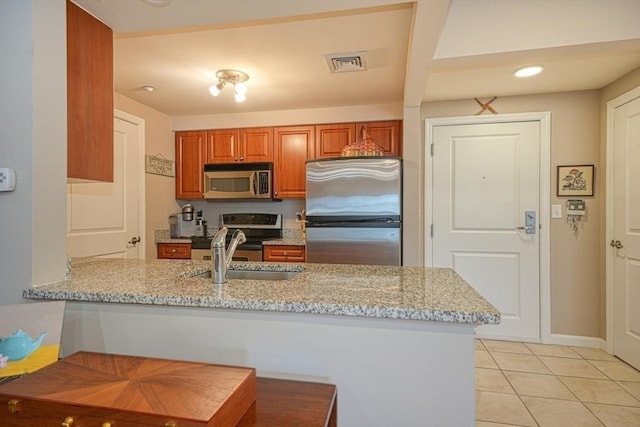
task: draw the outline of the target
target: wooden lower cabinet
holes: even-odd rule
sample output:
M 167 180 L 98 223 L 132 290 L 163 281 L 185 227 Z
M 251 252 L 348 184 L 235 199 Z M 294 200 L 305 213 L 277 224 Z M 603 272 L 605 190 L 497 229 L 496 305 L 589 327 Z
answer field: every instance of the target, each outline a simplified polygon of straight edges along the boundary
M 0 427 L 48 426 L 87 427 L 142 427 L 147 426 L 170 427 L 337 427 L 337 396 L 336 385 L 256 377 L 254 368 L 88 352 L 78 352 L 40 370 L 0 385 Z
M 268 262 L 268 261 L 275 262 L 305 262 L 305 246 L 299 245 L 263 245 L 263 261 Z
M 157 243 L 157 259 L 191 259 L 191 243 Z

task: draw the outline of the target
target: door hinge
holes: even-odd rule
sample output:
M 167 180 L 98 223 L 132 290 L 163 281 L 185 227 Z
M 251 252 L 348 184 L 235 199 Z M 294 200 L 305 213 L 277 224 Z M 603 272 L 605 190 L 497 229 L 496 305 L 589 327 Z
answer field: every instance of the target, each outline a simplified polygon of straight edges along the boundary
M 434 143 L 431 143 L 430 146 L 430 154 L 432 158 L 434 155 Z
M 434 226 L 432 223 L 430 226 L 430 237 L 433 237 L 434 235 Z

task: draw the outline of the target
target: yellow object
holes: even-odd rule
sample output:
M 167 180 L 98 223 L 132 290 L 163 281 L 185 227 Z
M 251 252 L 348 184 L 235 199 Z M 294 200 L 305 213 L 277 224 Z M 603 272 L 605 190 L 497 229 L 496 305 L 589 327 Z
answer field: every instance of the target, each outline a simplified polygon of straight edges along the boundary
M 20 375 L 32 372 L 57 361 L 58 360 L 60 347 L 59 345 L 51 345 L 47 346 L 41 346 L 24 359 L 16 361 L 8 361 L 6 368 L 0 368 L 0 377 Z

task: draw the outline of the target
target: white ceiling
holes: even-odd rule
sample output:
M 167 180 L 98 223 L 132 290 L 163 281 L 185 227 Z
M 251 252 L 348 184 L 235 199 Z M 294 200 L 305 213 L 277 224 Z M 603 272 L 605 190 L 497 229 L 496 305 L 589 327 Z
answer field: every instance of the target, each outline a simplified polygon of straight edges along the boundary
M 181 116 L 378 104 L 402 104 L 415 107 L 424 101 L 460 99 L 593 89 L 598 89 L 640 66 L 640 0 L 420 0 L 411 3 L 392 0 L 172 0 L 167 7 L 150 6 L 142 0 L 73 0 L 114 29 L 114 78 L 115 91 L 172 116 Z M 240 69 L 250 75 L 245 103 L 234 103 L 232 90 L 226 89 L 216 99 L 207 92 L 218 69 Z M 359 72 L 329 73 L 323 54 L 367 51 L 368 70 Z M 524 80 L 512 76 L 516 67 L 537 63 L 546 67 L 542 75 Z M 155 86 L 155 92 L 141 90 L 144 85 Z

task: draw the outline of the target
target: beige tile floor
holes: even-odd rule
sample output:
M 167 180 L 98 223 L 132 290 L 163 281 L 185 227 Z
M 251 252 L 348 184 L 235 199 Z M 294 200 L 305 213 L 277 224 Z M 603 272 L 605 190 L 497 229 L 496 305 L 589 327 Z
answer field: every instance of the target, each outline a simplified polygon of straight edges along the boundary
M 535 427 L 603 427 L 640 427 L 640 372 L 614 357 L 598 349 L 555 345 L 548 345 L 476 339 L 476 352 L 476 427 L 530 426 Z

